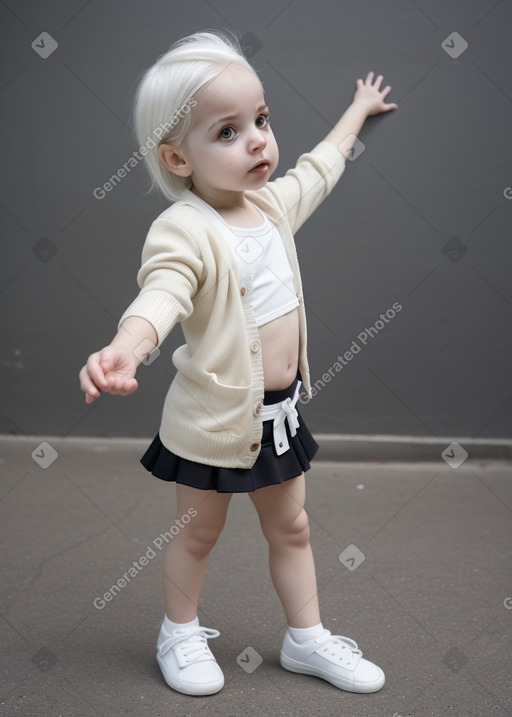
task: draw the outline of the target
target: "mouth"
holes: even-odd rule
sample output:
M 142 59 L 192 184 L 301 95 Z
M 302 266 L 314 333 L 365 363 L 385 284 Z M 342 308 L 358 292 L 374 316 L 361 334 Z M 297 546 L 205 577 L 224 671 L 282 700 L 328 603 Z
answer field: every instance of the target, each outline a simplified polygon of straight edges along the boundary
M 252 167 L 250 171 L 261 171 L 261 172 L 265 171 L 269 168 L 270 164 L 271 163 L 267 160 L 262 160 Z

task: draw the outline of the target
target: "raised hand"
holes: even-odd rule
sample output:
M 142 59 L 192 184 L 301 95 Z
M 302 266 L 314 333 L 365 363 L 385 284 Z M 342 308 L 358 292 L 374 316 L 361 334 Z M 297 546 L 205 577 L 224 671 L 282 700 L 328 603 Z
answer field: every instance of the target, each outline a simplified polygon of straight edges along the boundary
M 387 85 L 383 90 L 379 90 L 384 76 L 380 75 L 374 80 L 374 72 L 369 72 L 364 82 L 359 78 L 356 82 L 357 89 L 354 96 L 354 102 L 365 106 L 368 115 L 372 115 L 396 109 L 397 103 L 385 103 L 384 100 L 391 91 L 391 86 Z

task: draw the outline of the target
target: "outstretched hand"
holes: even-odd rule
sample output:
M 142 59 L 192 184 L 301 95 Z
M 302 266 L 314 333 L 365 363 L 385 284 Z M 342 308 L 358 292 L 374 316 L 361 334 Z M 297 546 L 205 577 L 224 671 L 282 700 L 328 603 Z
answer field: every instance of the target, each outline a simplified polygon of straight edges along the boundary
M 354 103 L 361 104 L 365 106 L 368 115 L 372 115 L 396 109 L 397 103 L 385 103 L 384 100 L 391 90 L 391 86 L 386 86 L 382 91 L 380 88 L 383 78 L 381 74 L 374 80 L 374 72 L 369 72 L 364 83 L 362 79 L 356 80 L 356 85 L 357 89 L 354 96 Z
M 126 396 L 134 392 L 138 388 L 138 383 L 134 377 L 138 363 L 131 348 L 110 345 L 90 356 L 85 366 L 81 369 L 79 377 L 81 390 L 86 394 L 86 403 L 91 403 L 100 396 L 101 391 L 116 395 Z

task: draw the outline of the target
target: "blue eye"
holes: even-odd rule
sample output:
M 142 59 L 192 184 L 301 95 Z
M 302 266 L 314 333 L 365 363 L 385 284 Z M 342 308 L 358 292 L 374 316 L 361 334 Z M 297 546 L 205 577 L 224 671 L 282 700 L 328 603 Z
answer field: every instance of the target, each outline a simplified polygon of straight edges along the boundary
M 263 128 L 269 125 L 270 119 L 270 115 L 268 114 L 269 115 L 261 114 L 256 120 L 256 124 L 259 128 Z
M 221 130 L 219 134 L 219 138 L 226 140 L 230 140 L 233 139 L 234 135 L 234 129 L 231 127 L 226 127 Z

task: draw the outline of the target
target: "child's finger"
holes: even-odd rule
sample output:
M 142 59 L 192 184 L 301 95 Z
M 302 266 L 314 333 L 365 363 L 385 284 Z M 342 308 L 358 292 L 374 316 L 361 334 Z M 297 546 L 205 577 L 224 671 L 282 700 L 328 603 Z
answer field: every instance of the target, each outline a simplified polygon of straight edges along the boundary
M 108 392 L 114 395 L 126 396 L 134 392 L 138 387 L 138 382 L 133 378 L 118 378 L 113 385 L 109 388 Z
M 90 377 L 86 366 L 84 366 L 80 372 L 79 376 L 80 382 L 80 387 L 82 391 L 86 394 L 86 402 L 90 403 L 95 399 L 93 398 L 99 397 L 100 393 L 98 389 L 94 384 Z
M 373 84 L 374 89 L 380 90 L 379 89 L 383 79 L 383 75 L 379 75 L 375 81 L 374 86 Z
M 116 383 L 117 379 L 116 377 L 117 373 L 114 369 L 114 367 L 111 362 L 107 361 L 100 362 L 100 367 L 103 372 L 105 384 L 104 386 L 104 390 L 108 390 L 110 388 Z
M 99 362 L 99 366 L 101 369 L 105 377 L 106 378 L 109 372 L 113 370 L 114 366 L 112 361 L 108 359 L 102 359 L 100 358 Z
M 123 391 L 122 395 L 128 395 L 134 392 L 138 387 L 138 383 L 136 379 L 135 378 L 131 378 L 124 381 L 123 386 Z
M 86 365 L 88 374 L 92 381 L 97 387 L 102 388 L 106 388 L 108 385 L 102 366 L 100 365 L 99 358 L 99 354 L 94 354 L 89 357 Z

